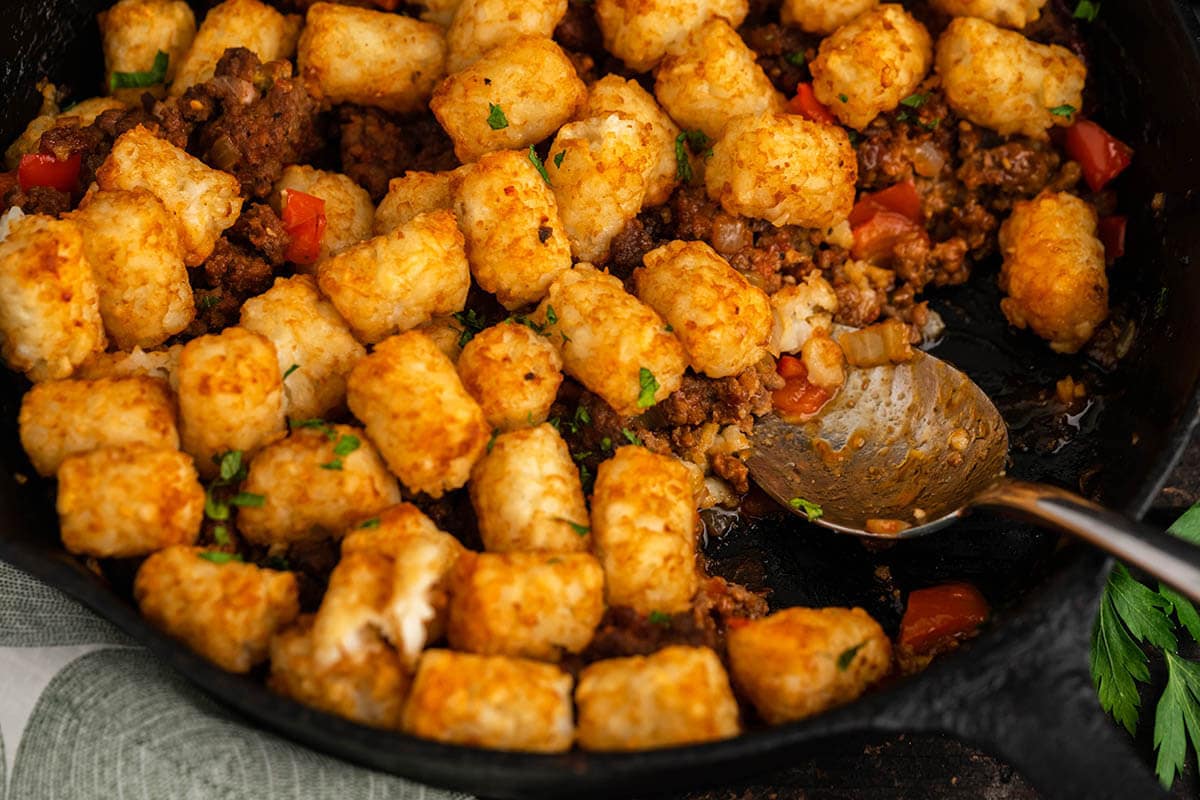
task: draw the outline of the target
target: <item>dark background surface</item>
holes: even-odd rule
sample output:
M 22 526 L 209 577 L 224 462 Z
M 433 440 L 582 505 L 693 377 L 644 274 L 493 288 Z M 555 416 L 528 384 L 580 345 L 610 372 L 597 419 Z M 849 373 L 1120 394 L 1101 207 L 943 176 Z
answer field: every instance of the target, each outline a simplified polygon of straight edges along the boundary
M 663 800 L 885 800 L 938 800 L 942 798 L 977 798 L 981 800 L 1034 800 L 1040 796 L 1009 764 L 951 738 L 924 734 L 874 734 L 850 737 L 810 747 L 811 756 L 792 767 L 709 790 L 663 796 Z M 1200 437 L 1195 438 L 1159 496 L 1147 520 L 1165 527 L 1195 502 L 1200 501 Z M 1137 742 L 1150 770 L 1154 761 L 1151 740 L 1153 706 L 1162 688 L 1162 675 L 1158 683 L 1143 695 L 1143 714 Z M 1171 796 L 1180 798 L 1198 796 L 1194 762 L 1190 760 L 1184 778 L 1178 781 Z

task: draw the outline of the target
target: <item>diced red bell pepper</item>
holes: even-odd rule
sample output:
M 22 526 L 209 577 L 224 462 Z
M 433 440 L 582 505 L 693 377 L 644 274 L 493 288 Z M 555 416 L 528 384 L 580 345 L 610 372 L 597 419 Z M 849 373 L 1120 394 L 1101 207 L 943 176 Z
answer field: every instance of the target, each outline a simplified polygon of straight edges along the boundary
M 863 195 L 855 205 L 849 217 L 849 222 L 853 229 L 868 223 L 878 212 L 889 211 L 902 215 L 915 223 L 920 223 L 923 218 L 921 200 L 914 183 L 911 179 L 873 193 Z
M 953 640 L 973 634 L 989 617 L 989 604 L 975 587 L 967 583 L 950 583 L 910 592 L 907 606 L 901 622 L 899 638 L 899 646 L 913 654 L 927 654 L 939 651 Z
M 1066 129 L 1064 146 L 1069 156 L 1080 164 L 1086 182 L 1093 191 L 1098 191 L 1128 167 L 1134 154 L 1132 148 L 1115 138 L 1096 123 L 1089 120 L 1079 120 Z
M 287 189 L 284 192 L 284 203 L 282 220 L 290 238 L 290 242 L 285 252 L 285 257 L 294 264 L 308 265 L 314 263 L 318 257 L 327 222 L 325 211 L 325 200 L 297 190 Z
M 773 391 L 772 396 L 774 408 L 785 418 L 805 418 L 819 411 L 829 400 L 831 396 L 827 391 L 807 381 L 808 370 L 800 359 L 790 356 L 782 356 L 776 371 L 786 380 L 783 386 Z
M 1106 260 L 1109 264 L 1124 255 L 1127 224 L 1127 217 L 1120 215 L 1111 215 L 1100 218 L 1098 224 L 1098 237 L 1105 247 Z
M 869 221 L 853 229 L 854 242 L 851 251 L 853 258 L 860 260 L 866 260 L 881 266 L 888 264 L 892 259 L 896 245 L 902 240 L 911 235 L 928 236 L 923 228 L 906 216 L 892 211 L 879 211 Z
M 75 153 L 62 160 L 51 154 L 37 153 L 22 156 L 18 168 L 18 181 L 22 191 L 27 191 L 31 188 L 39 186 L 52 188 L 65 192 L 71 192 L 77 190 L 82 159 L 80 153 Z
M 801 115 L 814 122 L 832 125 L 838 123 L 835 115 L 823 104 L 816 98 L 811 83 L 802 82 L 797 85 L 797 94 L 788 102 L 788 112 Z

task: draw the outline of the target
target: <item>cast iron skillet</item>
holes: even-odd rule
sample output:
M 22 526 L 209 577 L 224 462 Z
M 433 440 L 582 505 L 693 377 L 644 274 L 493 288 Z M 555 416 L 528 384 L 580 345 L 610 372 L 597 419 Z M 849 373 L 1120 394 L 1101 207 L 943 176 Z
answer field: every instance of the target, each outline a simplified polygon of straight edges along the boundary
M 773 606 L 862 604 L 893 633 L 902 609 L 875 574 L 884 565 L 902 591 L 954 578 L 977 582 L 998 609 L 992 625 L 978 640 L 920 674 L 815 719 L 708 745 L 625 755 L 535 756 L 452 747 L 361 727 L 277 697 L 249 678 L 223 673 L 147 625 L 123 594 L 67 556 L 59 544 L 48 486 L 18 484 L 13 473 L 33 474 L 18 444 L 15 421 L 24 382 L 5 373 L 0 387 L 0 556 L 86 603 L 149 647 L 158 657 L 248 719 L 326 752 L 418 780 L 494 797 L 612 796 L 715 783 L 801 759 L 808 743 L 865 731 L 943 732 L 965 739 L 1009 761 L 1048 798 L 1154 797 L 1161 791 L 1124 736 L 1100 711 L 1087 673 L 1088 635 L 1109 562 L 1093 551 L 1070 545 L 1058 550 L 1052 537 L 982 514 L 936 536 L 875 552 L 850 539 L 777 517 L 737 522 L 722 536 L 729 519 L 709 516 L 706 548 L 714 571 L 748 583 L 771 585 Z M 1187 443 L 1200 411 L 1200 351 L 1193 332 L 1200 321 L 1200 273 L 1189 267 L 1200 256 L 1200 168 L 1194 131 L 1200 130 L 1200 25 L 1192 9 L 1165 0 L 1109 1 L 1090 32 L 1093 82 L 1105 93 L 1095 106 L 1106 126 L 1138 150 L 1134 166 L 1122 180 L 1122 206 L 1131 216 L 1130 253 L 1113 269 L 1114 296 L 1130 299 L 1126 312 L 1143 331 L 1121 370 L 1109 375 L 1049 353 L 1043 343 L 1008 331 L 998 311 L 993 272 L 981 267 L 971 287 L 942 292 L 933 301 L 952 331 L 936 352 L 965 370 L 995 398 L 1015 432 L 1014 474 L 1080 488 L 1137 517 L 1144 513 Z M 16 0 L 0 19 L 0 85 L 5 104 L 0 141 L 9 142 L 37 110 L 36 80 L 46 75 L 84 97 L 97 93 L 101 72 L 95 14 L 111 0 Z M 1031 396 L 1066 374 L 1089 376 L 1097 403 L 1076 422 L 1082 428 L 1068 441 Z M 1151 212 L 1151 196 L 1165 192 L 1163 212 Z

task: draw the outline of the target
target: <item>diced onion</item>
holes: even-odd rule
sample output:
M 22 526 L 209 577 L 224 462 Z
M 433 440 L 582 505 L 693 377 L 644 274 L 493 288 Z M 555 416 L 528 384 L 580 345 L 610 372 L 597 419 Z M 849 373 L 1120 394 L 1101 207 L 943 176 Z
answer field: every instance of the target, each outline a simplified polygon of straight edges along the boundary
M 838 339 L 848 363 L 856 367 L 872 367 L 908 361 L 915 357 L 908 339 L 908 327 L 898 320 L 891 319 L 863 329 L 843 334 Z

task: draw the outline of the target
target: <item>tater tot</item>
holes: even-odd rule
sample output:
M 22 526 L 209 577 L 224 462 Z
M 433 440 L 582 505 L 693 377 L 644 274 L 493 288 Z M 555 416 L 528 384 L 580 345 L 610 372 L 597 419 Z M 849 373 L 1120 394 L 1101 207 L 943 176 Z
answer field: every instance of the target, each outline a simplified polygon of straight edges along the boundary
M 462 236 L 453 214 L 448 211 L 435 211 L 420 215 L 390 232 L 357 244 L 319 263 L 317 272 L 319 285 L 361 341 L 375 343 L 394 333 L 406 331 L 428 321 L 434 314 L 447 314 L 463 310 L 470 284 L 470 273 Z
M 643 258 L 644 266 L 634 272 L 638 297 L 662 316 L 682 343 L 693 369 L 716 379 L 734 375 L 755 364 L 765 356 L 772 325 L 771 307 L 767 295 L 735 270 L 706 243 L 675 241 L 650 251 Z
M 466 326 L 457 319 L 455 315 L 436 315 L 428 321 L 415 329 L 427 335 L 450 361 L 456 364 L 462 352 L 464 335 Z
M 682 40 L 697 27 L 710 18 L 722 18 L 735 27 L 740 26 L 748 12 L 748 0 L 596 0 L 596 20 L 602 33 L 605 48 L 634 71 L 645 72 L 655 67 L 671 47 Z
M 765 618 L 728 626 L 727 635 L 730 668 L 734 681 L 768 723 L 780 724 L 805 718 L 853 700 L 888 673 L 891 663 L 891 643 L 877 622 L 861 608 L 806 608 L 794 607 L 777 612 Z
M 504 750 L 550 753 L 567 751 L 571 746 L 574 732 L 571 692 L 573 681 L 570 675 L 554 665 L 502 656 L 484 656 L 440 650 L 429 650 L 422 656 L 403 714 L 403 729 L 414 736 L 450 743 Z
M 67 457 L 58 470 L 57 508 L 63 542 L 69 552 L 103 558 L 125 558 L 142 556 L 171 545 L 191 545 L 199 533 L 204 511 L 205 493 L 190 458 L 177 450 L 137 444 L 101 448 Z
M 784 111 L 784 100 L 757 63 L 753 52 L 725 19 L 712 19 L 690 33 L 684 40 L 673 47 L 656 70 L 655 95 L 662 106 L 683 129 L 703 131 L 710 139 L 719 139 L 726 122 L 739 115 Z
M 575 116 L 586 100 L 587 90 L 571 62 L 556 43 L 547 37 L 525 36 L 494 48 L 468 68 L 451 75 L 438 86 L 429 106 L 453 142 L 457 157 L 464 163 L 474 162 L 485 153 L 505 149 L 522 149 L 541 141 Z M 489 120 L 494 118 L 493 106 L 499 108 L 507 123 L 502 127 L 493 127 Z
M 485 450 L 491 431 L 477 402 L 466 392 L 453 365 L 428 336 L 412 331 L 381 341 L 371 354 L 359 361 L 349 377 L 348 400 L 351 411 L 361 420 L 392 471 L 409 490 L 439 497 L 447 490 L 459 488 L 467 482 L 471 468 Z
M 686 467 L 675 457 L 653 453 L 643 447 L 625 446 L 617 449 L 615 456 L 599 465 L 592 503 L 592 525 L 593 547 L 605 571 L 607 600 L 610 605 L 631 607 L 642 614 L 682 612 L 689 608 L 698 583 L 695 559 L 698 515 L 694 506 L 690 475 Z
M 178 65 L 169 93 L 174 96 L 181 96 L 191 86 L 204 82 L 213 77 L 217 63 L 227 48 L 242 47 L 252 50 L 262 63 L 290 57 L 294 51 L 302 20 L 296 15 L 284 15 L 259 0 L 225 0 L 207 12 L 190 46 Z
M 98 288 L 100 313 L 109 337 L 123 351 L 135 347 L 152 348 L 186 328 L 195 315 L 195 307 L 176 220 L 153 194 L 141 189 L 132 191 L 99 191 L 89 193 L 71 218 L 81 229 L 84 249 Z
M 669 646 L 649 656 L 637 656 L 594 662 L 582 671 L 575 694 L 579 717 L 577 735 L 580 746 L 584 749 L 602 751 L 628 751 L 706 742 L 732 737 L 740 732 L 738 709 L 725 671 L 714 651 L 704 647 Z
M 632 416 L 661 401 L 678 389 L 687 364 L 685 351 L 664 320 L 651 308 L 626 291 L 620 280 L 587 264 L 580 264 L 556 280 L 534 314 L 536 321 L 543 325 L 552 343 L 560 347 L 565 371 L 593 392 L 599 395 L 621 415 Z
M 410 171 L 389 181 L 387 194 L 376 209 L 373 228 L 374 235 L 383 235 L 405 224 L 420 214 L 453 208 L 452 177 L 466 168 L 457 170 L 437 173 Z
M 19 420 L 21 442 L 36 471 L 43 476 L 54 475 L 65 457 L 105 446 L 116 446 L 140 443 L 160 449 L 178 449 L 180 440 L 176 424 L 175 402 L 165 382 L 149 377 L 126 377 L 89 380 L 66 379 L 35 384 L 22 398 Z
M 764 114 L 736 117 L 726 126 L 724 137 L 714 145 L 705 175 L 707 193 L 731 214 L 764 219 L 777 226 L 792 225 L 822 229 L 832 228 L 847 218 L 854 204 L 857 175 L 857 156 L 843 128 L 810 121 L 796 114 Z
M 489 655 L 502 655 L 557 661 L 566 653 L 578 654 L 588 645 L 604 612 L 604 573 L 594 557 L 587 553 L 465 553 L 456 566 L 447 631 L 448 641 L 453 649 Z
M 770 296 L 773 318 L 770 350 L 773 355 L 797 352 L 816 331 L 832 331 L 833 316 L 838 310 L 839 302 L 835 291 L 818 270 L 809 273 L 801 283 L 786 285 Z
M 568 0 L 552 0 L 536 3 L 525 3 L 518 0 L 461 0 L 446 33 L 447 54 L 447 73 L 458 72 L 474 63 L 489 50 L 525 35 L 531 35 L 550 38 L 567 10 Z
M 878 5 L 879 0 L 783 0 L 780 12 L 782 22 L 786 25 L 796 26 L 809 33 L 823 35 L 830 34 L 856 17 Z
M 72 375 L 74 379 L 87 380 L 102 378 L 147 377 L 156 378 L 171 386 L 174 391 L 176 387 L 176 371 L 183 344 L 176 344 L 166 349 L 145 351 L 137 347 L 128 352 L 96 353 L 80 364 Z
M 7 235 L 0 239 L 0 352 L 9 368 L 23 372 L 34 382 L 68 377 L 75 367 L 93 354 L 105 351 L 107 341 L 100 312 L 98 291 L 92 269 L 86 257 L 81 232 L 76 223 L 43 215 L 25 215 L 9 222 Z
M 268 685 L 273 691 L 308 705 L 363 724 L 385 729 L 399 728 L 403 702 L 410 682 L 408 673 L 397 653 L 378 638 L 365 645 L 360 652 L 340 657 L 331 663 L 320 662 L 315 656 L 312 632 L 313 615 L 302 615 L 294 624 L 273 637 L 270 646 L 270 673 Z
M 248 476 L 242 487 L 244 491 L 264 497 L 261 505 L 242 507 L 238 514 L 238 528 L 249 542 L 267 545 L 316 540 L 341 536 L 353 521 L 399 502 L 400 494 L 395 478 L 388 472 L 378 453 L 360 428 L 314 421 L 296 429 L 286 438 L 265 447 L 250 461 Z
M 547 185 L 524 151 L 505 150 L 486 154 L 469 169 L 458 171 L 453 182 L 455 212 L 465 239 L 467 255 L 472 274 L 481 288 L 495 295 L 500 303 L 510 310 L 538 302 L 556 276 L 571 267 L 571 248 L 559 214 L 554 192 Z
M 210 477 L 218 473 L 214 457 L 233 450 L 243 451 L 247 458 L 285 430 L 285 421 L 282 382 L 274 347 L 267 338 L 239 327 L 230 327 L 218 334 L 205 335 L 189 341 L 184 347 L 177 370 L 182 449 L 193 457 L 202 476 Z
M 412 112 L 422 109 L 445 72 L 446 45 L 439 26 L 402 15 L 332 3 L 318 2 L 309 7 L 304 28 L 299 40 L 297 59 L 299 72 L 312 96 L 332 104 L 349 103 L 379 107 L 394 112 Z
M 1097 237 L 1097 214 L 1088 203 L 1071 194 L 1046 191 L 1033 200 L 1016 202 L 1010 217 L 1001 227 L 999 239 L 1003 260 L 1000 278 L 1000 287 L 1008 296 L 1001 300 L 1001 308 L 1010 323 L 1019 328 L 1028 328 L 1049 342 L 1052 350 L 1064 353 L 1075 353 L 1090 339 L 1095 329 L 1108 316 L 1108 286 L 1103 245 Z
M 465 389 L 478 401 L 488 423 L 493 429 L 508 430 L 539 424 L 546 420 L 562 381 L 562 356 L 546 337 L 514 321 L 506 321 L 477 333 L 464 347 L 456 365 Z
M 633 79 L 627 80 L 615 74 L 608 74 L 590 86 L 588 98 L 582 117 L 606 117 L 615 113 L 649 126 L 649 135 L 639 141 L 651 157 L 649 165 L 643 173 L 646 187 L 643 206 L 654 206 L 664 204 L 678 184 L 675 142 L 680 133 L 679 128 L 658 104 L 654 97 Z
M 308 276 L 299 275 L 288 278 L 277 278 L 272 288 L 263 294 L 245 301 L 241 309 L 240 326 L 268 338 L 274 346 L 283 382 L 286 415 L 293 420 L 319 418 L 344 407 L 346 378 L 356 362 L 365 355 L 365 349 L 352 335 L 346 323 L 331 303 L 318 293 L 315 280 Z
M 984 20 L 970 17 L 958 17 L 951 22 L 937 42 L 936 65 L 948 102 L 953 109 L 975 124 L 991 128 L 1003 135 L 1018 133 L 1044 139 L 1050 126 L 1069 126 L 1075 119 L 1074 111 L 1082 107 L 1082 94 L 1087 72 L 1085 64 L 1065 47 L 1035 43 L 1019 33 L 1002 29 Z M 1052 110 L 1070 106 L 1071 113 L 1053 114 Z
M 179 224 L 185 264 L 195 267 L 208 258 L 222 232 L 234 224 L 242 208 L 239 181 L 230 174 L 214 169 L 139 125 L 120 136 L 95 176 L 100 188 L 107 190 L 124 190 L 145 189 L 157 197 Z
M 229 554 L 208 552 L 198 548 L 176 545 L 152 554 L 139 568 L 134 584 L 134 596 L 144 616 L 152 624 L 226 671 L 244 673 L 267 657 L 272 635 L 296 618 L 299 612 L 297 583 L 293 574 L 261 568 L 229 558 Z
M 423 9 L 419 16 L 423 20 L 437 24 L 445 28 L 451 24 L 454 15 L 461 0 L 420 0 L 413 5 Z
M 821 42 L 818 56 L 810 65 L 813 91 L 817 99 L 828 107 L 843 124 L 862 131 L 878 114 L 898 107 L 901 100 L 912 94 L 928 72 L 933 58 L 931 37 L 925 27 L 898 4 L 889 3 L 863 14 L 837 30 Z
M 113 73 L 147 72 L 151 70 L 158 52 L 164 52 L 168 58 L 165 79 L 167 84 L 173 79 L 183 56 L 190 47 L 196 32 L 195 16 L 185 0 L 119 0 L 115 4 L 98 14 L 98 19 L 106 67 L 106 86 L 111 86 Z M 117 89 L 118 93 L 127 93 L 136 100 L 147 88 Z
M 642 208 L 647 186 L 646 176 L 657 162 L 653 132 L 649 125 L 616 113 L 566 124 L 558 131 L 551 146 L 547 169 L 558 205 L 558 210 L 574 256 L 580 260 L 601 261 L 607 256 L 611 241 Z
M 590 544 L 589 519 L 578 471 L 565 442 L 552 425 L 541 425 L 496 436 L 486 454 L 475 466 L 469 486 L 471 500 L 477 516 L 480 536 L 486 549 L 495 552 L 548 551 L 560 553 L 587 550 Z
M 1020 29 L 1039 18 L 1041 10 L 1048 0 L 932 0 L 932 6 L 948 15 L 978 17 L 999 26 Z
M 426 645 L 444 635 L 453 568 L 465 549 L 453 536 L 440 530 L 413 505 L 401 502 L 360 523 L 342 541 L 342 556 L 318 614 L 314 631 L 317 656 L 325 662 L 353 654 L 368 645 L 373 631 L 378 631 L 398 649 L 406 666 L 414 666 Z
M 298 191 L 323 199 L 326 225 L 317 256 L 318 261 L 340 252 L 351 245 L 371 237 L 374 219 L 374 207 L 368 192 L 346 175 L 320 170 L 304 165 L 289 165 L 274 186 L 273 203 L 280 213 L 287 204 L 282 194 L 288 190 Z M 313 272 L 315 268 L 297 264 L 299 270 Z

